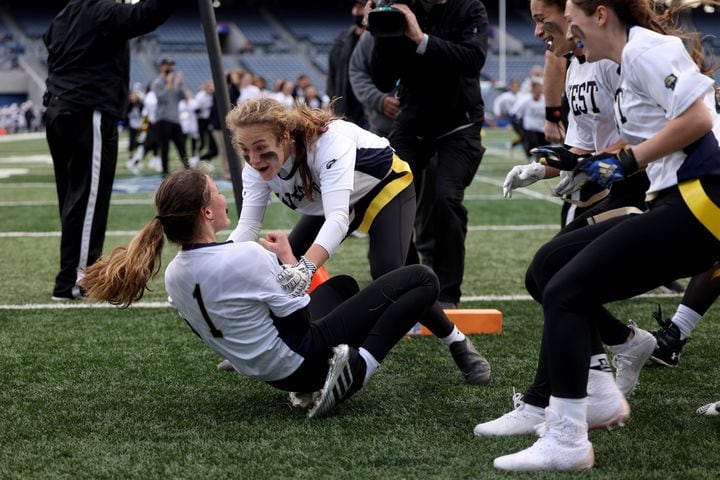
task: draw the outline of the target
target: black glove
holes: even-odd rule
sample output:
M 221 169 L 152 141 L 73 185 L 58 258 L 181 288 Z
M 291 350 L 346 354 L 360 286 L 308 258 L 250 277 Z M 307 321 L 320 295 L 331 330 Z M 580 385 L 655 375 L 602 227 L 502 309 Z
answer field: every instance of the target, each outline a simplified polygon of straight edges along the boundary
M 589 154 L 578 155 L 566 148 L 561 146 L 553 146 L 547 145 L 534 148 L 530 152 L 531 160 L 536 161 L 543 165 L 545 165 L 562 170 L 570 171 L 576 168 L 579 161 L 590 156 Z

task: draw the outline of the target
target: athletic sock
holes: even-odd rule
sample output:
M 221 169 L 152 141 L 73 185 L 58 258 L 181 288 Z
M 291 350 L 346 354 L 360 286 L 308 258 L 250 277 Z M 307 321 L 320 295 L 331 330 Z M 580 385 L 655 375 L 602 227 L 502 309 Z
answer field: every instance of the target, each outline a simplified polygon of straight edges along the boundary
M 605 353 L 600 353 L 591 356 L 589 368 L 591 369 L 608 372 L 612 372 L 609 361 Z
M 380 364 L 371 353 L 361 346 L 358 351 L 359 355 L 364 361 L 366 366 L 365 375 L 363 382 L 363 386 L 367 383 L 370 377 L 376 372 L 380 365 Z
M 554 410 L 562 417 L 567 417 L 578 423 L 586 423 L 587 419 L 587 397 L 579 399 L 562 398 L 551 396 L 549 403 L 550 408 Z
M 453 330 L 448 336 L 441 338 L 442 342 L 447 346 L 449 346 L 453 343 L 465 340 L 465 335 L 456 327 L 458 326 L 453 326 Z
M 690 308 L 682 304 L 680 304 L 671 320 L 673 324 L 677 326 L 681 333 L 680 340 L 684 340 L 690 337 L 693 330 L 702 318 L 702 316 Z

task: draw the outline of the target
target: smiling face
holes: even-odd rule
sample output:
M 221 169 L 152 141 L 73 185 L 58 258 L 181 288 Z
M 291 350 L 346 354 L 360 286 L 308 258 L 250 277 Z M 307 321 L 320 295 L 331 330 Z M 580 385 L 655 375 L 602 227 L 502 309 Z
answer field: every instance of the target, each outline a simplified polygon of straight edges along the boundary
M 555 56 L 560 57 L 575 50 L 575 45 L 573 41 L 566 36 L 567 28 L 567 23 L 564 16 L 564 11 L 558 7 L 557 3 L 543 0 L 531 0 L 530 5 L 531 15 L 535 24 L 534 35 L 546 43 L 547 49 L 552 52 Z
M 236 142 L 249 165 L 260 173 L 262 179 L 268 181 L 275 177 L 280 171 L 284 163 L 290 157 L 290 139 L 287 133 L 279 139 L 273 134 L 272 130 L 268 125 L 258 124 L 240 127 L 235 134 Z
M 588 15 L 571 0 L 568 0 L 566 5 L 565 16 L 568 23 L 567 38 L 571 41 L 575 42 L 578 47 L 586 58 L 591 62 L 606 58 L 609 58 L 603 46 L 608 44 L 604 36 L 608 34 L 602 31 L 596 19 L 597 15 Z M 598 7 L 603 9 L 603 14 L 605 10 L 604 7 Z
M 208 177 L 208 186 L 211 196 L 210 204 L 206 207 L 211 213 L 212 222 L 215 232 L 228 228 L 230 224 L 230 220 L 228 216 L 227 201 L 225 196 L 219 190 L 214 180 Z

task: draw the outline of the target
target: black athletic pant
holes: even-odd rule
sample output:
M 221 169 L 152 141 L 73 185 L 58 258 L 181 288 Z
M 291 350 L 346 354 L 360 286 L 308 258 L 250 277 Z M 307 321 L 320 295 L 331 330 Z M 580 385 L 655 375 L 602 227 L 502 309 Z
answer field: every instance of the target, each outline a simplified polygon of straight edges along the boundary
M 613 184 L 608 196 L 593 206 L 587 209 L 559 232 L 556 238 L 580 228 L 588 226 L 588 218 L 615 209 L 625 207 L 635 207 L 645 211 L 645 193 L 649 185 L 649 181 L 643 172 L 627 179 Z M 625 342 L 630 332 L 628 326 L 601 307 L 602 317 L 595 319 L 591 328 L 591 355 L 604 353 L 603 343 L 607 345 L 617 345 Z M 560 263 L 548 264 L 548 259 L 537 254 L 527 271 L 525 280 L 526 288 L 536 301 L 542 304 L 542 297 L 544 289 L 551 275 L 564 266 Z M 541 342 L 538 366 L 533 383 L 527 388 L 524 398 L 526 403 L 543 408 L 548 405 L 551 392 L 547 369 L 547 360 L 545 343 Z M 625 220 L 631 216 L 624 215 Z
M 269 382 L 272 386 L 286 391 L 307 392 L 317 391 L 322 387 L 328 371 L 328 359 L 332 353 L 331 348 L 344 343 L 356 348 L 365 348 L 380 364 L 387 354 L 407 333 L 418 317 L 436 301 L 438 293 L 438 279 L 429 268 L 419 265 L 398 268 L 380 277 L 320 319 L 313 319 L 310 325 L 310 346 L 304 356 L 305 360 L 293 374 L 279 381 Z
M 564 398 L 585 398 L 594 322 L 610 314 L 602 305 L 636 296 L 678 278 L 693 276 L 709 269 L 720 255 L 720 243 L 695 217 L 685 204 L 677 188 L 664 190 L 653 202 L 650 210 L 641 215 L 615 218 L 558 236 L 542 247 L 535 255 L 533 273 L 535 283 L 541 287 L 544 312 L 543 346 L 540 351 L 545 353 L 548 376 L 552 395 Z M 720 200 L 720 179 L 702 182 L 711 198 Z
M 56 277 L 53 296 L 67 298 L 75 298 L 81 295 L 78 286 L 78 269 L 83 269 L 95 262 L 102 253 L 118 152 L 117 118 L 99 112 L 64 103 L 56 97 L 50 100 L 46 114 L 46 136 L 53 162 L 58 199 L 61 227 L 60 256 L 60 270 Z
M 163 175 L 169 174 L 169 144 L 171 140 L 176 148 L 181 161 L 186 168 L 189 168 L 185 144 L 185 138 L 179 123 L 172 122 L 164 120 L 160 120 L 156 124 L 162 163 Z
M 375 279 L 386 273 L 397 269 L 403 266 L 407 257 L 410 244 L 415 214 L 415 193 L 414 186 L 410 185 L 396 196 L 378 212 L 370 227 L 368 234 L 369 244 L 369 260 L 372 278 Z M 289 236 L 289 241 L 294 254 L 298 258 L 310 248 L 325 220 L 323 216 L 314 216 L 304 215 L 293 228 Z M 440 339 L 452 333 L 454 326 L 445 315 L 440 305 L 434 305 L 422 318 L 415 318 Z
M 426 177 L 424 182 L 434 182 L 434 197 L 432 202 L 427 202 L 427 208 L 432 210 L 432 217 L 426 212 L 418 212 L 421 217 L 434 219 L 434 226 L 430 231 L 435 233 L 435 245 L 432 253 L 433 269 L 440 281 L 439 301 L 459 304 L 464 273 L 465 255 L 465 242 L 468 220 L 467 211 L 463 203 L 465 189 L 470 185 L 481 162 L 485 150 L 481 143 L 481 125 L 473 125 L 443 136 L 439 138 L 425 139 L 418 137 L 413 125 L 406 125 L 404 120 L 396 120 L 389 138 L 391 144 L 400 158 L 408 162 L 414 174 L 424 171 L 433 156 L 437 154 L 437 168 L 433 178 Z M 415 176 L 416 190 L 422 187 L 417 183 L 422 176 Z

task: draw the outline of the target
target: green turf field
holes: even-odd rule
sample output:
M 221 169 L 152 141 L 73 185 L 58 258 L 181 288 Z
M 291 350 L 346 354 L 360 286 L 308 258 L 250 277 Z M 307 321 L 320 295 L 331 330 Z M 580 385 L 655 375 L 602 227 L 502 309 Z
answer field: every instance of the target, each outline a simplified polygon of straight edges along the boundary
M 473 439 L 474 424 L 494 418 L 512 408 L 513 387 L 521 391 L 533 380 L 542 319 L 539 307 L 527 299 L 522 275 L 536 249 L 558 231 L 560 205 L 544 183 L 516 193 L 511 201 L 501 198 L 502 179 L 511 166 L 521 161 L 519 150 L 512 161 L 505 150 L 508 133 L 488 130 L 484 141 L 489 150 L 465 199 L 470 216 L 462 307 L 499 308 L 505 317 L 503 334 L 472 338 L 493 365 L 494 379 L 488 387 L 465 386 L 447 351 L 436 338 L 412 338 L 401 342 L 366 388 L 326 418 L 313 421 L 288 406 L 284 395 L 259 382 L 214 370 L 219 359 L 193 335 L 178 315 L 165 306 L 161 275 L 140 304 L 127 310 L 108 308 L 58 308 L 49 301 L 59 254 L 59 222 L 52 167 L 44 139 L 0 143 L 0 478 L 243 478 L 475 479 L 521 477 L 493 471 L 492 458 L 531 445 L 533 438 Z M 717 310 L 712 308 L 686 347 L 679 368 L 670 370 L 647 365 L 631 403 L 632 419 L 624 429 L 591 433 L 597 464 L 584 478 L 613 479 L 714 479 L 720 477 L 720 419 L 702 418 L 693 413 L 698 406 L 720 398 L 716 363 L 720 331 Z M 105 250 L 128 242 L 132 234 L 153 216 L 152 193 L 116 193 L 113 197 Z M 349 238 L 328 264 L 329 273 L 352 273 L 362 283 L 369 282 L 365 239 Z M 678 296 L 634 299 L 609 306 L 613 312 L 648 329 L 656 328 L 650 314 L 660 302 L 670 315 L 679 300 Z M 284 205 L 272 204 L 264 225 L 269 229 L 290 229 L 296 217 Z M 125 169 L 126 155 L 122 146 L 116 184 L 127 186 L 132 175 Z M 146 170 L 141 180 L 152 183 L 154 174 Z M 557 478 L 563 475 L 536 475 L 532 478 Z M 172 245 L 166 251 L 166 264 L 173 254 Z

